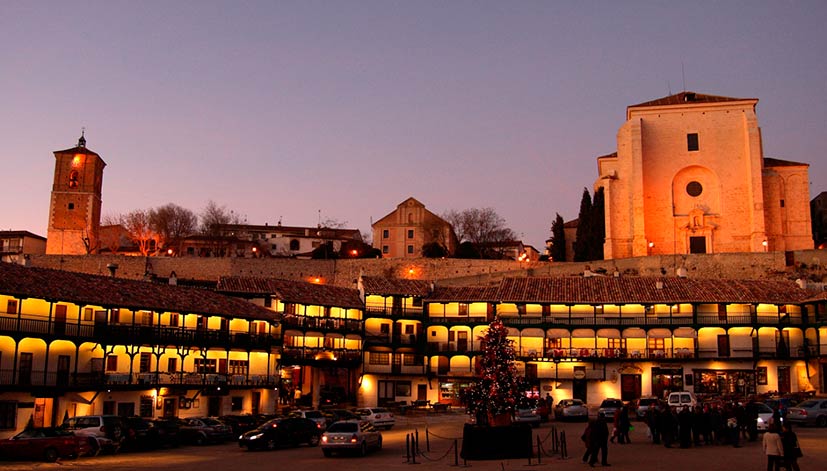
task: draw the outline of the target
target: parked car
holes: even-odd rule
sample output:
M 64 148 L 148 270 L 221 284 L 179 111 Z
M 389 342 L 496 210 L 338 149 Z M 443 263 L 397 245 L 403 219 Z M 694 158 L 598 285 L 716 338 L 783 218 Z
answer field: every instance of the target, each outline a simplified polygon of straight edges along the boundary
M 159 418 L 150 421 L 158 434 L 159 444 L 162 447 L 176 447 L 180 445 L 180 426 L 177 418 Z
M 642 420 L 645 419 L 646 415 L 650 408 L 659 406 L 660 401 L 657 397 L 647 397 L 638 399 L 638 400 L 634 409 L 637 418 Z
M 325 409 L 323 412 L 327 421 L 328 426 L 333 423 L 343 420 L 350 420 L 359 419 L 359 416 L 352 412 L 348 410 L 344 409 Z
M 115 453 L 119 450 L 125 438 L 124 432 L 125 426 L 121 417 L 114 415 L 89 415 L 87 416 L 78 416 L 66 419 L 60 427 L 66 430 L 69 430 L 76 435 L 87 437 L 92 448 L 91 453 L 96 454 L 102 451 Z
M 791 423 L 805 425 L 815 425 L 821 427 L 827 426 L 827 399 L 810 399 L 802 402 L 794 407 L 789 407 L 786 419 Z
M 325 415 L 322 411 L 318 410 L 296 410 L 291 412 L 286 416 L 291 417 L 298 417 L 310 419 L 319 425 L 323 430 L 327 425 L 327 419 Z
M 362 456 L 366 455 L 370 449 L 381 450 L 382 446 L 382 435 L 370 421 L 364 420 L 347 420 L 334 423 L 322 434 L 321 443 L 321 447 L 325 457 L 330 457 L 334 452 L 343 451 L 356 451 Z
M 215 418 L 203 417 L 194 417 L 192 418 L 180 419 L 178 423 L 179 427 L 179 434 L 182 442 L 197 445 L 204 445 L 210 443 L 221 443 L 232 438 L 232 433 L 231 428 Z
M 554 411 L 555 418 L 558 420 L 588 420 L 588 410 L 586 405 L 581 399 L 563 399 L 555 406 Z
M 378 429 L 383 429 L 390 430 L 395 424 L 395 419 L 393 414 L 389 409 L 381 407 L 374 407 L 372 408 L 360 408 L 355 410 L 354 413 L 359 416 L 363 420 L 368 420 Z
M 540 426 L 541 420 L 541 416 L 536 412 L 536 408 L 529 403 L 524 402 L 516 406 L 513 421 L 516 423 L 525 423 L 530 425 L 535 428 Z
M 611 398 L 603 400 L 598 410 L 598 415 L 604 417 L 609 420 L 614 419 L 615 414 L 618 413 L 623 406 L 623 402 L 619 399 Z
M 136 416 L 123 418 L 125 439 L 122 446 L 131 449 L 153 449 L 161 446 L 159 432 L 154 426 L 152 422 L 144 418 Z
M 757 413 L 757 431 L 762 432 L 767 431 L 772 421 L 774 410 L 765 403 L 759 403 L 757 402 L 752 404 L 752 405 Z
M 42 460 L 53 463 L 62 457 L 76 457 L 89 454 L 91 450 L 88 437 L 74 434 L 70 431 L 53 427 L 38 427 L 27 429 L 10 438 L 0 440 L 0 457 L 7 459 L 32 460 Z
M 277 448 L 289 446 L 298 446 L 305 443 L 312 447 L 319 446 L 322 434 L 322 427 L 313 420 L 301 417 L 289 417 L 285 418 L 277 418 L 269 421 L 252 430 L 243 433 L 239 438 L 239 446 L 248 450 L 263 449 L 271 450 Z
M 231 428 L 233 437 L 237 437 L 246 432 L 255 429 L 263 423 L 257 417 L 250 414 L 241 414 L 239 415 L 227 415 L 218 417 L 219 420 Z

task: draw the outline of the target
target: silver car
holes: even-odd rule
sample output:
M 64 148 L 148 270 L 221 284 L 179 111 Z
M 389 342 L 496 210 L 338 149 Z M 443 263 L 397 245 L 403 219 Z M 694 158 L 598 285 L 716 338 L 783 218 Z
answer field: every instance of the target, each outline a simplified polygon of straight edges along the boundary
M 321 440 L 321 447 L 325 457 L 330 457 L 334 452 L 341 451 L 355 451 L 364 457 L 370 449 L 381 450 L 382 446 L 382 435 L 370 421 L 364 420 L 347 420 L 333 423 L 328 428 L 323 434 Z
M 554 408 L 554 415 L 557 420 L 588 420 L 588 410 L 586 405 L 581 399 L 562 399 Z
M 814 425 L 821 427 L 827 426 L 827 399 L 811 399 L 803 402 L 794 407 L 788 409 L 786 420 L 793 424 Z

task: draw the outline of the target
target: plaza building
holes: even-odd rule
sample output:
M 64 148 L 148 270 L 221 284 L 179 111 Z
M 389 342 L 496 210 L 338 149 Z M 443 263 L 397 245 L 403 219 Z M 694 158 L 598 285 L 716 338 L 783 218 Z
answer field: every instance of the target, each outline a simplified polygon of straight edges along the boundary
M 618 131 L 616 152 L 598 158 L 598 177 L 594 189 L 603 188 L 605 199 L 605 229 L 604 258 L 609 259 L 671 254 L 782 251 L 813 249 L 810 218 L 808 164 L 765 157 L 756 111 L 758 100 L 707 95 L 688 91 L 628 107 L 625 122 Z
M 453 228 L 451 224 L 427 209 L 423 204 L 411 196 L 399 204 L 395 210 L 372 224 L 373 240 L 373 247 L 380 250 L 383 258 L 417 258 L 422 256 L 422 249 L 425 244 L 436 243 L 442 246 L 448 254 L 453 254 L 459 244 Z

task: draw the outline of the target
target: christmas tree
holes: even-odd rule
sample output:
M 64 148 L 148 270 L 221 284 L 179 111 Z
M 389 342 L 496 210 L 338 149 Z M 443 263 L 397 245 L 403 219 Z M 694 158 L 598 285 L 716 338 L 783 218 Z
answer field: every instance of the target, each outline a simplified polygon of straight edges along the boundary
M 496 319 L 489 325 L 487 333 L 481 338 L 482 344 L 482 353 L 477 365 L 477 378 L 475 384 L 468 390 L 467 403 L 468 412 L 475 415 L 478 424 L 484 424 L 489 423 L 489 418 L 506 413 L 512 413 L 520 395 L 521 380 L 517 375 L 517 371 L 514 363 L 515 353 L 513 342 L 507 338 L 508 330 L 500 320 Z

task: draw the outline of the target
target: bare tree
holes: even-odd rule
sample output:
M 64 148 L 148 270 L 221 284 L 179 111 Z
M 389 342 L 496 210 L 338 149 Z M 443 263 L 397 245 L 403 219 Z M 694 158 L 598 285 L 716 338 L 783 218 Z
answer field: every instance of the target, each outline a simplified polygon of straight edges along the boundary
M 232 210 L 227 210 L 226 206 L 220 206 L 210 199 L 200 216 L 200 225 L 199 232 L 204 235 L 215 236 L 220 235 L 219 226 L 229 224 L 242 224 L 244 221 L 240 215 Z
M 154 248 L 152 243 L 157 241 L 157 236 L 150 226 L 149 217 L 149 211 L 145 210 L 134 210 L 126 214 L 112 215 L 106 216 L 103 221 L 105 225 L 120 225 L 126 232 L 131 241 L 136 244 L 140 253 L 145 256 L 149 255 L 157 246 L 156 242 Z M 120 246 L 120 241 L 116 231 L 112 231 L 114 235 L 106 242 L 110 249 L 114 247 Z
M 451 223 L 460 241 L 467 241 L 474 244 L 484 258 L 499 258 L 503 254 L 506 243 L 516 240 L 516 233 L 505 225 L 505 219 L 498 215 L 493 208 L 473 208 L 460 211 L 450 210 L 443 214 L 442 218 Z
M 188 209 L 184 208 L 172 203 L 149 210 L 149 224 L 153 231 L 157 234 L 159 247 L 164 247 L 196 232 L 197 224 L 197 218 L 194 212 Z

